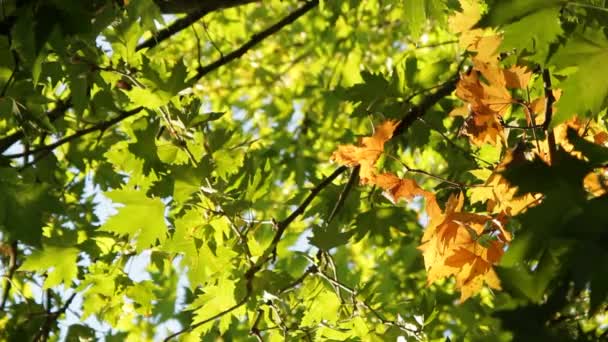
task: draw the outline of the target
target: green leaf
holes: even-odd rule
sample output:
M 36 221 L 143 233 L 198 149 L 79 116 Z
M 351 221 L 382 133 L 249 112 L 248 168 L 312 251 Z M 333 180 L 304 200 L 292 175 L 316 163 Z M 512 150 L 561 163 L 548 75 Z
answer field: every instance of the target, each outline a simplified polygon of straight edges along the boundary
M 27 271 L 36 271 L 40 273 L 46 272 L 47 276 L 44 282 L 43 289 L 47 289 L 62 284 L 68 289 L 71 284 L 77 277 L 77 260 L 79 253 L 79 249 L 72 247 L 45 246 L 42 250 L 34 252 L 26 258 L 25 262 L 21 265 L 20 270 Z
M 390 239 L 390 230 L 393 228 L 399 231 L 403 231 L 406 224 L 406 221 L 408 216 L 404 208 L 392 207 L 380 207 L 365 212 L 358 215 L 355 221 L 356 233 L 354 237 L 357 242 L 368 234 L 375 235 L 380 235 L 387 239 Z
M 227 180 L 229 176 L 236 173 L 240 169 L 244 162 L 245 154 L 242 148 L 234 148 L 232 149 L 223 149 L 213 152 L 212 156 L 215 163 L 216 167 L 215 171 L 220 178 Z
M 426 22 L 427 15 L 426 14 L 426 0 L 406 0 L 404 8 L 405 12 L 405 17 L 408 22 L 408 27 L 414 39 L 417 39 L 421 34 L 423 29 Z
M 341 306 L 341 302 L 337 295 L 332 291 L 325 289 L 323 289 L 320 293 L 313 298 L 309 299 L 311 303 L 306 312 L 302 318 L 301 325 L 305 327 L 315 325 L 322 321 L 326 321 L 331 323 L 336 322 L 339 318 L 339 310 Z
M 154 246 L 158 240 L 161 244 L 166 239 L 168 228 L 164 217 L 165 206 L 159 198 L 148 198 L 142 191 L 123 189 L 105 193 L 105 195 L 114 202 L 123 204 L 116 215 L 111 216 L 103 226 L 99 229 L 121 235 L 126 235 L 130 239 L 136 239 L 136 249 L 140 252 L 147 248 Z
M 42 229 L 51 212 L 58 210 L 59 206 L 56 198 L 52 193 L 50 184 L 30 184 L 24 183 L 17 179 L 14 171 L 6 169 L 0 169 L 0 202 L 4 204 L 0 207 L 0 229 L 7 235 L 6 239 L 16 240 L 37 247 L 41 245 Z
M 595 115 L 599 113 L 606 105 L 608 97 L 608 78 L 596 76 L 608 74 L 608 67 L 605 62 L 608 57 L 608 40 L 601 30 L 588 30 L 584 32 L 578 32 L 568 39 L 564 46 L 560 47 L 551 59 L 551 63 L 560 68 L 571 66 L 577 66 L 577 72 L 568 75 L 567 79 L 556 86 L 562 89 L 563 93 L 557 104 L 557 110 L 551 123 L 553 127 L 576 115 L 583 116 L 590 112 Z
M 313 227 L 313 236 L 309 238 L 310 243 L 319 248 L 326 251 L 338 246 L 346 244 L 354 232 L 350 231 L 347 232 L 343 232 L 339 229 L 340 225 L 333 223 L 326 227 L 318 226 Z
M 513 48 L 521 55 L 525 51 L 527 59 L 538 63 L 544 65 L 549 55 L 551 44 L 557 40 L 563 33 L 560 20 L 560 11 L 559 7 L 542 7 L 540 10 L 532 12 L 512 23 L 504 27 L 504 36 L 503 41 L 500 47 L 500 51 L 510 52 Z
M 537 12 L 553 8 L 558 8 L 563 2 L 563 0 L 512 0 L 508 1 L 498 1 L 491 6 L 490 5 L 487 13 L 477 25 L 481 27 L 496 26 L 508 24 L 516 22 L 526 17 L 534 15 Z
M 169 92 L 159 89 L 152 89 L 136 87 L 127 92 L 127 94 L 134 105 L 138 106 L 142 106 L 151 109 L 155 109 L 164 105 L 168 103 L 173 95 Z
M 234 281 L 227 278 L 220 278 L 217 285 L 208 286 L 204 289 L 204 293 L 196 298 L 189 306 L 189 310 L 193 310 L 194 317 L 193 320 L 193 324 L 200 323 L 233 306 L 237 303 L 235 296 L 236 285 Z M 232 314 L 221 316 L 220 321 L 220 326 L 225 330 L 232 320 Z M 196 329 L 203 332 L 209 331 L 215 322 L 211 321 Z

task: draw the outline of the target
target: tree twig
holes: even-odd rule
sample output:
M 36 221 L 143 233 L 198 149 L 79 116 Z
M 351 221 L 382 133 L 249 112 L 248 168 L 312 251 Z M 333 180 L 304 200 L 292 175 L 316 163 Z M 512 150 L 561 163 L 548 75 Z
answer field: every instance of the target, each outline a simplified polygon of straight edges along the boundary
M 333 182 L 333 180 L 348 169 L 346 166 L 341 166 L 312 189 L 311 189 L 309 194 L 301 204 L 286 218 L 276 224 L 276 232 L 269 246 L 267 247 L 250 272 L 257 272 L 265 263 L 269 261 L 271 257 L 275 252 L 276 248 L 287 228 L 298 216 L 303 214 L 306 208 L 319 193 L 320 191 Z
M 236 1 L 204 1 L 209 4 L 203 4 L 202 7 L 184 17 L 177 20 L 168 26 L 159 31 L 150 38 L 140 44 L 136 47 L 136 51 L 146 48 L 153 48 L 160 44 L 160 43 L 192 25 L 206 15 L 214 11 L 227 8 L 259 1 L 260 0 L 240 0 Z
M 41 152 L 49 152 L 60 146 L 85 135 L 92 132 L 105 130 L 117 123 L 140 112 L 144 107 L 138 107 L 128 111 L 124 111 L 119 115 L 112 119 L 100 122 L 88 128 L 78 131 L 51 144 L 38 147 L 38 148 L 33 149 L 19 153 L 4 155 L 4 157 L 11 158 L 17 158 L 33 154 L 37 154 Z
M 46 317 L 45 321 L 37 334 L 32 341 L 37 342 L 43 342 L 47 341 L 54 322 L 56 322 L 59 317 L 66 312 L 76 296 L 78 292 L 74 292 L 59 309 L 53 312 L 50 311 L 50 291 L 48 297 L 49 303 L 47 309 L 48 313 Z
M 329 224 L 333 219 L 337 213 L 343 206 L 347 197 L 358 178 L 360 166 L 355 166 L 352 171 L 347 183 L 344 187 L 340 194 L 336 203 L 326 222 Z
M 24 130 L 20 128 L 20 130 L 0 139 L 0 154 L 8 149 L 15 143 L 21 139 L 24 138 L 25 134 Z M 59 101 L 54 109 L 49 111 L 47 114 L 47 116 L 50 122 L 53 122 L 65 114 L 65 112 L 71 104 L 69 100 L 67 101 Z
M 543 129 L 546 130 L 549 149 L 549 161 L 551 165 L 555 162 L 556 148 L 556 142 L 554 133 L 550 126 L 553 114 L 553 105 L 555 102 L 555 98 L 553 94 L 551 82 L 551 76 L 548 69 L 544 69 L 542 75 L 544 86 L 544 91 L 546 100 L 545 107 L 545 119 L 543 125 Z
M 455 76 L 443 84 L 444 85 L 435 92 L 428 96 L 418 105 L 410 109 L 404 116 L 395 130 L 393 136 L 403 134 L 415 121 L 421 117 L 433 106 L 440 100 L 454 91 L 456 87 L 459 77 Z
M 197 70 L 197 74 L 190 80 L 193 83 L 219 67 L 229 63 L 234 60 L 239 58 L 260 42 L 292 23 L 305 14 L 317 6 L 319 2 L 318 0 L 311 0 L 273 25 L 262 31 L 252 36 L 251 39 L 242 45 L 237 49 L 226 55 L 222 56 L 215 61 L 203 67 L 199 67 Z
M 258 308 L 257 312 L 256 317 L 252 326 L 250 329 L 249 333 L 250 335 L 255 336 L 258 342 L 262 342 L 264 341 L 262 337 L 260 329 L 258 327 L 259 323 L 260 323 L 263 312 L 263 310 Z

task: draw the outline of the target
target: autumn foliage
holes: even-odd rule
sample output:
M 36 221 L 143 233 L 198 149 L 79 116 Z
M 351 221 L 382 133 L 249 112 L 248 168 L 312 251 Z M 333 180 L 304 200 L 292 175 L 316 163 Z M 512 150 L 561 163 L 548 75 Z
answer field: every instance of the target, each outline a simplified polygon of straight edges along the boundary
M 483 183 L 469 188 L 470 202 L 485 204 L 487 211 L 482 213 L 463 212 L 465 193 L 454 194 L 449 197 L 444 210 L 440 207 L 434 193 L 423 189 L 412 179 L 399 177 L 393 173 L 381 172 L 374 167 L 382 152 L 386 141 L 390 139 L 399 122 L 388 120 L 376 126 L 372 136 L 361 138 L 359 145 L 340 145 L 330 158 L 343 165 L 360 167 L 361 185 L 377 186 L 384 190 L 389 198 L 395 203 L 402 199 L 410 201 L 419 196 L 425 199 L 428 223 L 418 249 L 423 253 L 428 284 L 454 275 L 461 303 L 481 291 L 484 284 L 495 290 L 501 290 L 500 280 L 492 267 L 499 263 L 512 238 L 511 234 L 505 227 L 509 219 L 540 203 L 542 196 L 534 194 L 521 194 L 501 175 L 505 170 L 532 157 L 525 155 L 521 146 L 505 151 L 503 159 L 493 170 L 480 169 L 472 171 Z M 484 144 L 506 145 L 505 126 L 503 116 L 509 112 L 512 106 L 521 106 L 526 116 L 528 125 L 541 127 L 545 121 L 547 99 L 544 95 L 529 101 L 524 97 L 534 73 L 525 66 L 515 65 L 503 66 L 497 51 L 502 39 L 500 34 L 490 29 L 473 28 L 482 15 L 477 0 L 461 0 L 462 11 L 455 13 L 449 20 L 451 28 L 459 34 L 459 44 L 472 53 L 472 68 L 461 75 L 454 94 L 463 101 L 464 105 L 453 110 L 449 115 L 465 117 L 461 133 L 467 136 L 472 144 L 480 146 Z M 554 139 L 559 146 L 576 156 L 581 157 L 567 140 L 567 129 L 571 128 L 581 135 L 587 135 L 589 140 L 601 145 L 607 141 L 608 134 L 589 122 L 584 126 L 578 117 L 556 126 L 550 135 L 542 141 L 536 141 L 537 148 L 533 153 L 550 165 L 551 161 L 549 139 Z M 605 173 L 591 172 L 585 179 L 585 188 L 596 196 L 606 193 L 606 186 L 602 178 Z M 560 100 L 561 90 L 552 89 L 554 101 Z

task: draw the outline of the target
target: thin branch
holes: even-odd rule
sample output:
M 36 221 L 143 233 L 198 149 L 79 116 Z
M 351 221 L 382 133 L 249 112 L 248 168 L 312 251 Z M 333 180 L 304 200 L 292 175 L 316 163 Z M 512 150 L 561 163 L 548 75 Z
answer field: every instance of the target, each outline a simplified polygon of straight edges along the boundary
M 43 342 L 47 341 L 52 327 L 53 323 L 55 323 L 60 316 L 66 312 L 76 296 L 78 292 L 74 292 L 59 309 L 53 312 L 50 312 L 50 305 L 47 306 L 48 313 L 46 319 L 41 328 L 37 334 L 32 341 L 39 342 Z M 47 298 L 50 302 L 50 292 Z
M 203 67 L 199 67 L 197 70 L 197 74 L 191 79 L 191 82 L 195 82 L 210 72 L 213 71 L 219 67 L 229 63 L 234 60 L 239 58 L 260 42 L 292 23 L 305 14 L 317 6 L 319 2 L 318 0 L 314 0 L 307 2 L 301 7 L 285 17 L 278 22 L 264 30 L 252 36 L 251 39 L 232 52 Z
M 271 257 L 275 252 L 276 248 L 288 226 L 300 215 L 302 215 L 307 207 L 320 192 L 320 191 L 333 182 L 337 177 L 349 168 L 345 166 L 341 166 L 317 185 L 317 186 L 310 190 L 310 194 L 305 199 L 288 217 L 276 224 L 276 232 L 271 242 L 253 267 L 248 271 L 253 273 L 257 272 L 265 263 L 269 261 Z
M 237 6 L 259 1 L 260 0 L 240 0 L 238 1 L 208 1 L 208 4 L 203 4 L 202 7 L 184 17 L 177 20 L 168 26 L 159 31 L 150 38 L 140 44 L 136 47 L 136 51 L 146 48 L 153 48 L 162 42 L 190 26 L 199 20 L 207 14 L 224 8 Z
M 256 317 L 252 326 L 249 332 L 250 335 L 255 336 L 258 341 L 258 342 L 262 342 L 264 341 L 261 335 L 261 331 L 258 327 L 259 323 L 260 323 L 263 312 L 263 310 L 258 308 L 257 312 Z
M 206 35 L 209 40 L 209 41 L 215 49 L 219 53 L 220 57 L 223 57 L 223 53 L 221 50 L 217 45 L 211 36 L 209 32 L 206 24 L 204 20 L 201 22 Z M 200 67 L 200 64 L 199 65 Z
M 373 314 L 383 324 L 389 326 L 393 326 L 405 332 L 412 333 L 416 334 L 416 335 L 420 334 L 420 331 L 409 328 L 402 324 L 396 321 L 387 319 L 369 304 L 365 300 L 357 299 L 358 294 L 356 290 L 343 283 L 338 280 L 333 278 L 322 272 L 315 273 L 331 284 L 337 286 L 341 288 L 352 295 L 356 303 L 362 306 Z
M 18 249 L 17 242 L 15 241 L 10 244 L 6 250 L 9 258 L 7 274 L 3 276 L 5 279 L 5 284 L 2 296 L 2 299 L 0 303 L 0 311 L 4 311 L 5 306 L 9 296 L 12 285 L 12 278 L 17 268 L 17 261 Z
M 25 133 L 23 129 L 20 130 L 0 139 L 0 154 L 8 149 L 14 144 L 25 136 Z M 59 101 L 54 109 L 48 112 L 47 116 L 50 122 L 53 122 L 65 114 L 66 110 L 68 109 L 71 104 L 69 100 L 67 101 Z
M 474 161 L 479 161 L 484 163 L 493 168 L 493 164 L 471 153 L 450 139 L 446 134 L 442 132 L 431 124 L 429 123 L 421 117 L 422 118 L 418 118 L 419 121 L 426 125 L 432 130 L 436 132 L 441 135 L 444 140 L 450 145 L 461 152 L 465 156 Z
M 202 65 L 201 60 L 201 46 L 200 37 L 199 37 L 197 32 L 195 26 L 191 26 L 192 30 L 196 39 L 197 45 L 196 43 L 197 49 L 197 67 L 199 67 Z
M 608 8 L 601 7 L 583 3 L 574 1 L 569 1 L 568 0 L 567 5 L 569 5 L 586 8 L 599 11 L 608 12 Z
M 37 154 L 43 152 L 49 152 L 60 146 L 85 135 L 92 132 L 105 130 L 117 123 L 140 112 L 144 107 L 138 107 L 128 111 L 123 112 L 115 118 L 109 120 L 100 122 L 86 129 L 78 131 L 51 144 L 42 146 L 31 150 L 13 154 L 4 155 L 4 157 L 11 158 L 17 158 L 33 154 Z
M 281 289 L 277 292 L 279 296 L 280 295 L 292 289 L 293 289 L 299 285 L 311 274 L 318 272 L 318 268 L 314 265 L 313 265 L 309 267 L 308 267 L 304 273 L 290 284 Z
M 232 306 L 204 320 L 183 329 L 166 337 L 163 341 L 167 342 L 176 337 L 186 332 L 191 331 L 200 326 L 207 323 L 219 318 L 237 309 L 246 303 L 249 298 L 251 294 L 251 285 L 254 278 L 249 278 L 247 286 L 247 291 L 244 297 L 238 302 Z
M 326 222 L 329 224 L 344 204 L 347 197 L 358 178 L 359 174 L 360 166 L 355 166 L 352 171 L 347 183 L 344 187 L 338 198 L 338 200 L 335 205 Z
M 455 90 L 459 77 L 457 75 L 443 84 L 443 86 L 427 97 L 418 105 L 410 109 L 404 116 L 395 130 L 393 135 L 395 136 L 404 133 L 416 120 L 420 118 L 441 99 L 451 94 Z
M 549 159 L 551 165 L 555 162 L 556 148 L 556 142 L 554 133 L 550 126 L 553 114 L 553 105 L 555 101 L 555 98 L 553 94 L 551 82 L 551 76 L 548 69 L 544 69 L 542 76 L 544 85 L 544 89 L 546 101 L 545 106 L 545 120 L 543 124 L 543 127 L 547 134 L 547 138 L 549 147 Z

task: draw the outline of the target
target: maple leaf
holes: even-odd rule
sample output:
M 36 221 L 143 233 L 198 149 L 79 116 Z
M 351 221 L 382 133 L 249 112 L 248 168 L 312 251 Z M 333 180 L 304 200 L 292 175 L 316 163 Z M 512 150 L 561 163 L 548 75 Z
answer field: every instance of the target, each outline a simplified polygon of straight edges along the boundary
M 476 0 L 460 0 L 460 5 L 462 9 L 462 12 L 457 12 L 448 18 L 449 27 L 452 32 L 459 33 L 465 32 L 470 30 L 480 20 L 482 15 L 480 2 Z
M 502 37 L 495 32 L 489 29 L 472 29 L 481 18 L 482 14 L 482 10 L 480 2 L 476 0 L 459 0 L 463 12 L 457 12 L 448 18 L 448 22 L 450 30 L 455 33 L 459 33 L 459 45 L 464 49 L 477 53 L 476 58 L 481 61 L 486 61 L 497 62 L 497 54 L 496 52 L 502 41 Z
M 474 69 L 471 73 L 462 75 L 456 89 L 456 95 L 461 99 L 467 102 L 468 106 L 458 108 L 452 111 L 450 115 L 464 115 L 468 112 L 462 132 L 469 137 L 471 142 L 477 145 L 481 145 L 485 143 L 496 144 L 505 140 L 503 128 L 500 119 L 515 101 L 512 97 L 508 88 L 525 88 L 531 79 L 532 73 L 524 67 L 514 66 L 508 69 L 503 68 L 493 61 L 481 60 L 473 57 Z M 487 82 L 480 80 L 481 75 Z
M 517 188 L 511 185 L 501 174 L 508 166 L 525 160 L 522 148 L 516 148 L 513 150 L 508 150 L 503 159 L 487 178 L 477 177 L 485 181 L 482 186 L 474 187 L 469 190 L 472 203 L 481 202 L 486 204 L 488 212 L 493 213 L 504 213 L 510 216 L 517 215 L 538 202 L 537 196 L 531 194 L 527 194 L 520 196 L 516 196 Z
M 520 66 L 515 65 L 510 67 L 510 68 L 503 71 L 505 78 L 507 88 L 518 89 L 526 89 L 526 88 L 530 81 L 532 76 L 532 72 L 526 67 Z
M 430 193 L 420 188 L 414 180 L 410 179 L 403 179 L 391 173 L 383 173 L 376 176 L 374 180 L 374 183 L 381 188 L 387 191 L 394 204 L 402 198 L 408 200 L 412 200 L 416 196 L 429 196 Z
M 400 121 L 388 120 L 377 126 L 374 133 L 371 137 L 364 137 L 359 141 L 359 146 L 349 145 L 340 145 L 336 151 L 332 154 L 331 159 L 343 165 L 352 167 L 360 164 L 360 184 L 371 184 L 376 177 L 375 164 L 379 157 L 384 152 L 384 145 L 392 136 Z
M 510 240 L 510 236 L 504 229 L 500 220 L 493 219 L 489 216 L 463 212 L 464 196 L 460 195 L 449 198 L 443 213 L 434 198 L 429 198 L 427 202 L 427 213 L 430 217 L 430 221 L 418 249 L 422 251 L 427 272 L 427 283 L 430 284 L 435 281 L 453 275 L 456 279 L 456 285 L 461 291 L 461 303 L 482 289 L 484 283 L 493 288 L 500 289 L 500 282 L 492 267 L 499 261 L 503 253 L 503 247 Z M 482 238 L 489 238 L 489 241 L 482 242 Z

